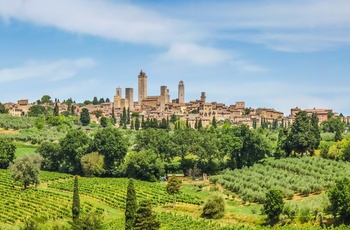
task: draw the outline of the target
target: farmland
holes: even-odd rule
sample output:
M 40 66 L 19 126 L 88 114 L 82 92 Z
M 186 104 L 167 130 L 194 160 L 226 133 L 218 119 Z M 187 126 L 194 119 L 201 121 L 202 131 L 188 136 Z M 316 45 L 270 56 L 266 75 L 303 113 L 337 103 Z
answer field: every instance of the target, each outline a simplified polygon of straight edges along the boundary
M 291 200 L 285 204 L 289 207 L 298 207 L 299 211 L 306 205 L 310 207 L 310 222 L 314 209 L 322 210 L 327 199 L 322 192 L 333 184 L 335 179 L 348 173 L 349 166 L 345 163 L 317 158 L 293 158 L 277 160 L 267 160 L 255 165 L 248 170 L 245 168 L 241 170 L 227 171 L 222 175 L 214 176 L 210 180 L 226 188 L 220 191 L 226 196 L 227 209 L 225 217 L 221 220 L 205 220 L 200 217 L 200 210 L 207 196 L 211 193 L 221 189 L 213 184 L 188 182 L 183 185 L 175 208 L 169 208 L 173 198 L 166 193 L 165 184 L 158 182 L 154 183 L 135 180 L 135 186 L 138 200 L 146 199 L 150 200 L 158 214 L 157 218 L 161 223 L 162 229 L 210 229 L 233 230 L 240 226 L 247 226 L 243 229 L 248 229 L 256 223 L 261 223 L 260 204 L 253 203 L 260 197 L 254 196 L 270 188 L 264 185 L 286 188 L 293 192 L 294 196 L 286 197 Z M 0 218 L 1 226 L 7 229 L 13 229 L 28 218 L 33 217 L 54 223 L 67 223 L 71 216 L 71 210 L 73 182 L 74 176 L 67 174 L 41 171 L 41 183 L 38 187 L 22 190 L 19 184 L 13 183 L 8 170 L 0 170 L 0 194 L 3 198 L 0 202 Z M 123 211 L 125 207 L 125 202 L 127 179 L 121 178 L 90 178 L 80 177 L 79 182 L 82 204 L 82 212 L 97 211 L 103 215 L 106 229 L 123 229 L 120 224 L 123 220 Z M 293 176 L 300 181 L 298 186 L 309 185 L 310 192 L 305 194 L 282 183 L 297 183 L 290 181 Z M 247 190 L 235 190 L 230 184 L 238 184 Z M 320 184 L 320 188 L 316 191 L 312 185 L 316 182 Z M 300 165 L 299 169 L 290 166 L 297 163 Z M 298 229 L 291 227 L 285 227 L 281 229 Z M 254 189 L 257 193 L 248 193 Z

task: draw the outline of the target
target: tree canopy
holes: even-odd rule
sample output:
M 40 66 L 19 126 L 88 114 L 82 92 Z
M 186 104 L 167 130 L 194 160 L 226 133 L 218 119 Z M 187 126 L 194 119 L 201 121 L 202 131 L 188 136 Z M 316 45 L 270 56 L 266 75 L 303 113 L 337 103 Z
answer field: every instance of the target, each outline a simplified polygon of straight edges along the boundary
M 19 181 L 23 185 L 25 189 L 31 184 L 33 184 L 38 185 L 40 182 L 39 177 L 40 169 L 43 158 L 37 153 L 33 153 L 35 154 L 25 154 L 15 159 L 14 163 L 9 166 L 11 173 L 12 177 L 15 181 Z

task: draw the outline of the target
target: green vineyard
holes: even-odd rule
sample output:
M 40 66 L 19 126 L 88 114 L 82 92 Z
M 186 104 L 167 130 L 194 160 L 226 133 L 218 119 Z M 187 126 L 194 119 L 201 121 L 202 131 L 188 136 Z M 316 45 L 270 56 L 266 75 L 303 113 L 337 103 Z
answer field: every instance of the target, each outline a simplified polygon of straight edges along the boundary
M 80 194 L 86 195 L 92 197 L 101 201 L 111 206 L 111 207 L 125 209 L 125 204 L 126 190 L 128 182 L 128 179 L 124 178 L 81 178 L 79 181 L 79 189 Z M 140 181 L 136 180 L 134 183 L 138 200 L 146 199 L 150 201 L 155 205 L 164 204 L 169 202 L 173 202 L 173 197 L 167 194 L 165 184 L 156 183 Z M 199 205 L 203 203 L 203 199 L 198 196 L 188 194 L 183 187 L 183 192 L 178 195 L 176 199 L 178 203 L 179 202 L 190 204 Z M 71 180 L 67 180 L 63 182 L 54 182 L 47 185 L 51 188 L 73 192 L 73 179 Z

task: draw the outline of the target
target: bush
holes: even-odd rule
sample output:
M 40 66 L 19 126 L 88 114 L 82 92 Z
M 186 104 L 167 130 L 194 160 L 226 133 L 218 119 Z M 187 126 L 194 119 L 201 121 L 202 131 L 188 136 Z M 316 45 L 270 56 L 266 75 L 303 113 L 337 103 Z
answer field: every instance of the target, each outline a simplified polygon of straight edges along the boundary
M 212 193 L 208 198 L 203 208 L 203 210 L 202 217 L 216 219 L 222 218 L 224 216 L 225 210 L 225 201 L 223 197 L 220 193 Z

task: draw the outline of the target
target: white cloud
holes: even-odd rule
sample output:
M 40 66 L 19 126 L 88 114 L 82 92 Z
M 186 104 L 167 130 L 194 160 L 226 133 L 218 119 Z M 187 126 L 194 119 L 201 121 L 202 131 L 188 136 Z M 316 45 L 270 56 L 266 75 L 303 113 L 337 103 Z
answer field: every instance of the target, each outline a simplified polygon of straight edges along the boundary
M 104 37 L 108 39 L 145 44 L 160 45 L 168 44 L 175 40 L 189 40 L 193 38 L 198 38 L 197 31 L 190 27 L 192 26 L 184 21 L 169 18 L 158 13 L 151 9 L 142 8 L 134 5 L 123 3 L 112 3 L 108 1 L 88 0 L 23 0 L 0 0 L 0 14 L 5 18 L 13 18 L 34 23 L 39 25 L 52 26 L 68 31 L 72 32 Z
M 18 67 L 12 68 L 8 68 L 0 69 L 0 82 L 8 82 L 22 80 L 35 79 L 33 78 L 52 81 L 56 81 L 66 79 L 71 77 L 75 75 L 79 69 L 87 68 L 95 65 L 94 59 L 86 58 L 80 58 L 82 59 L 70 60 L 61 60 L 49 62 L 45 61 L 28 61 L 25 65 Z
M 230 60 L 232 58 L 230 53 L 226 51 L 208 47 L 196 45 L 197 44 L 183 43 L 176 43 L 171 45 L 170 49 L 165 54 L 160 57 L 161 60 L 166 61 L 175 61 L 185 63 L 189 62 L 194 64 L 203 65 L 211 65 L 219 63 Z

